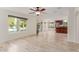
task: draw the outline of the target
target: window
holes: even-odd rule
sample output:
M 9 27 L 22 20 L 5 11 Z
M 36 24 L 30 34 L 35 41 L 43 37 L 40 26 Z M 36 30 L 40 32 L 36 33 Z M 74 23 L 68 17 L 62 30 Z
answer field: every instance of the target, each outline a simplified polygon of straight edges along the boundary
M 55 27 L 54 22 L 49 22 L 48 24 L 48 28 L 54 28 Z
M 9 30 L 11 32 L 17 31 L 17 19 L 13 17 L 8 17 L 8 18 Z
M 24 19 L 20 19 L 19 22 L 19 29 L 20 31 L 24 31 L 26 28 L 26 20 Z
M 10 32 L 23 31 L 27 30 L 26 29 L 26 26 L 27 18 L 23 18 L 14 16 L 10 16 L 9 14 L 8 18 L 9 30 L 8 28 L 9 32 Z

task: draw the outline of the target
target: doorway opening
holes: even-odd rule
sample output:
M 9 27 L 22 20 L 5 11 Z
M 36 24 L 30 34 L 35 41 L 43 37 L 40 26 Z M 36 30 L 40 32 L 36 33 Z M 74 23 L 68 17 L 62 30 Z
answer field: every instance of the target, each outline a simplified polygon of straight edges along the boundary
M 48 38 L 50 37 L 51 38 L 58 40 L 66 40 L 67 39 L 68 29 L 68 24 L 67 20 L 59 20 L 51 21 L 47 20 L 49 21 L 44 21 L 37 23 L 37 33 L 38 37 L 42 32 L 42 36 L 43 35 Z

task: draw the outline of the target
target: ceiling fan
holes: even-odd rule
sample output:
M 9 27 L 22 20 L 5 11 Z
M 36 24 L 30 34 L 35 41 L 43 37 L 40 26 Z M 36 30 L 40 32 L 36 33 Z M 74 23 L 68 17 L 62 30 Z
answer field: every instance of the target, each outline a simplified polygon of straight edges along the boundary
M 37 7 L 29 9 L 34 12 L 32 12 L 28 14 L 33 14 L 34 13 L 38 16 L 46 10 L 45 8 Z

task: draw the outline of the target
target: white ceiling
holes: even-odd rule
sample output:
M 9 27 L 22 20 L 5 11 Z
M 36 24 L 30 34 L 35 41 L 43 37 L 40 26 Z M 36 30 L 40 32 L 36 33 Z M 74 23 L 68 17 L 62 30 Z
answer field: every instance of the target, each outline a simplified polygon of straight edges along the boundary
M 57 7 L 59 8 L 55 7 L 43 7 L 46 8 L 46 12 L 45 10 L 46 14 L 42 14 L 43 17 L 46 18 L 61 17 L 63 17 L 68 15 L 69 9 L 70 8 L 64 7 Z M 29 15 L 27 14 L 31 15 L 29 13 L 33 11 L 29 10 L 31 7 L 6 7 L 3 9 L 5 9 L 16 12 L 25 14 Z

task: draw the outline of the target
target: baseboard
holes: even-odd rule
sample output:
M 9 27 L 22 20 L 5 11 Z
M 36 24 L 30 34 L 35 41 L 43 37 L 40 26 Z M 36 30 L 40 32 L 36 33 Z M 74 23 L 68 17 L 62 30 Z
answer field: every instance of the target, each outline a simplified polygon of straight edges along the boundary
M 79 44 L 79 41 L 77 41 L 67 40 L 67 42 L 74 43 L 75 44 Z
M 0 44 L 12 41 L 13 40 L 23 39 L 26 38 L 36 36 L 36 34 L 32 34 L 30 35 L 29 35 L 17 38 L 13 39 L 11 39 L 0 42 Z

